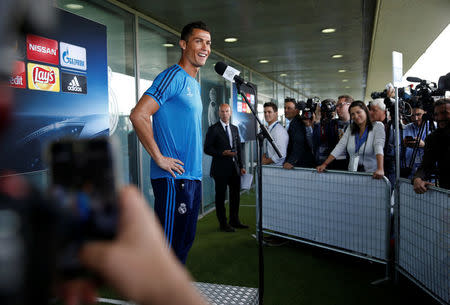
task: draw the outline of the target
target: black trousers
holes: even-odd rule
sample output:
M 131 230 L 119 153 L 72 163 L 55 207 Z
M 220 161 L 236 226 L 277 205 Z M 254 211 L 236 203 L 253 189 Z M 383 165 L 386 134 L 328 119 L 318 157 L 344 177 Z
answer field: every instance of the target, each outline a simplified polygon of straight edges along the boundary
M 233 175 L 226 177 L 214 177 L 215 183 L 215 198 L 216 214 L 220 225 L 225 225 L 227 222 L 225 206 L 224 202 L 227 187 L 228 185 L 229 191 L 229 204 L 230 208 L 229 215 L 229 219 L 231 223 L 235 223 L 239 222 L 239 216 L 238 218 L 240 199 L 240 176 L 234 173 Z

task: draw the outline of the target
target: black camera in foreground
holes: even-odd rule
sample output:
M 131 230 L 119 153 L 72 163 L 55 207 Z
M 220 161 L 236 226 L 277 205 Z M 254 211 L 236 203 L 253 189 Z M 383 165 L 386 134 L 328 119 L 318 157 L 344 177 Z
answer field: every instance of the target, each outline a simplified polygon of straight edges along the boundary
M 5 305 L 28 304 L 48 304 L 51 293 L 52 282 L 58 277 L 66 279 L 89 275 L 78 260 L 78 252 L 83 243 L 92 240 L 109 240 L 115 238 L 118 221 L 118 212 L 116 190 L 116 172 L 114 146 L 108 138 L 96 138 L 87 140 L 79 139 L 61 140 L 50 145 L 46 156 L 49 166 L 49 182 L 48 193 L 44 194 L 30 187 L 22 187 L 20 196 L 14 196 L 0 188 L 0 304 Z M 0 176 L 0 183 L 8 184 L 27 185 L 21 175 Z
M 64 218 L 57 206 L 44 198 L 40 192 L 30 189 L 28 194 L 17 197 L 0 192 L 0 301 L 1 305 L 36 304 L 48 304 L 51 294 L 51 289 L 56 273 L 56 266 L 55 262 L 58 258 L 58 249 L 62 243 L 64 232 Z M 5 184 L 18 178 L 13 176 L 4 176 L 0 178 L 0 183 Z

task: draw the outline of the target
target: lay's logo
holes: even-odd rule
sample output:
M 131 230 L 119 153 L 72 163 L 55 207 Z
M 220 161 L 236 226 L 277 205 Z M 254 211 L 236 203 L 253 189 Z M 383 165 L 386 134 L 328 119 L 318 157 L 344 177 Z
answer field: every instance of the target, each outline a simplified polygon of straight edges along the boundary
M 29 62 L 27 66 L 28 68 L 28 85 L 29 89 L 46 91 L 59 92 L 60 90 L 59 69 L 55 67 L 48 66 L 35 64 Z

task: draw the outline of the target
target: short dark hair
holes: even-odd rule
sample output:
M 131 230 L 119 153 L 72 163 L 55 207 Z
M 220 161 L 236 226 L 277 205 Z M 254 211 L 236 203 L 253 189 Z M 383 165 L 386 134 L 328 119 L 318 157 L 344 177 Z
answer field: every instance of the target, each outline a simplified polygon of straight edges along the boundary
M 267 102 L 263 105 L 264 109 L 266 107 L 272 107 L 272 108 L 274 112 L 278 112 L 278 106 L 273 102 Z
M 194 29 L 198 29 L 203 30 L 209 33 L 210 33 L 210 31 L 205 23 L 201 21 L 197 21 L 188 24 L 184 26 L 182 30 L 180 39 L 186 41 L 190 38 Z
M 435 102 L 434 107 L 441 106 L 441 105 L 450 104 L 450 98 L 442 98 Z
M 373 126 L 373 125 L 370 119 L 369 112 L 369 111 L 365 103 L 362 101 L 357 100 L 357 101 L 352 102 L 350 106 L 349 107 L 349 114 L 352 107 L 360 107 L 366 114 L 366 125 L 369 131 L 372 130 Z M 351 129 L 351 134 L 356 134 L 358 131 L 359 133 L 359 126 L 354 122 L 353 121 L 350 127 Z
M 341 99 L 345 99 L 345 102 L 347 103 L 351 103 L 355 100 L 352 99 L 354 98 L 349 95 L 342 95 L 338 97 L 338 102 Z
M 424 110 L 424 106 L 422 102 L 419 100 L 415 101 L 411 101 L 411 103 L 410 104 L 412 109 L 416 109 L 416 108 Z
M 295 99 L 295 98 L 286 97 L 284 101 L 284 105 L 285 104 L 289 102 L 294 104 L 297 109 L 297 103 Z

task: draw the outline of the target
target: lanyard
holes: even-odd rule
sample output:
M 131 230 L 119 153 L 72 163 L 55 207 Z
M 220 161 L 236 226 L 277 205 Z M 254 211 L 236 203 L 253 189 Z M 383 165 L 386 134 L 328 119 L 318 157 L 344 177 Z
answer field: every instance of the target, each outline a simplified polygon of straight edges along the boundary
M 278 121 L 274 124 L 273 125 L 269 130 L 269 133 L 272 131 L 279 122 Z
M 358 133 L 357 135 L 356 133 L 355 138 L 355 153 L 359 153 L 358 152 L 363 143 L 366 142 L 368 134 L 368 128 L 366 127 L 362 136 L 360 138 Z

